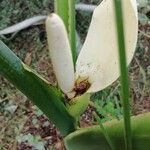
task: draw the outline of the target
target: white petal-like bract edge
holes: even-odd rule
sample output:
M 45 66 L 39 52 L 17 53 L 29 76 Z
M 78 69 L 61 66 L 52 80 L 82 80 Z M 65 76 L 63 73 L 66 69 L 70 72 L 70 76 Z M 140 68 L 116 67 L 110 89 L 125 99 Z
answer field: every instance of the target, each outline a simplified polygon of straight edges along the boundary
M 56 75 L 57 81 L 59 86 L 64 93 L 68 93 L 68 92 L 72 91 L 74 84 L 74 70 L 73 63 L 70 46 L 69 43 L 67 32 L 65 28 L 65 26 L 63 22 L 59 16 L 55 14 L 51 14 L 51 15 L 47 17 L 46 22 L 46 28 L 48 43 L 50 54 L 51 59 L 55 75 Z
M 94 11 L 92 19 L 87 36 L 87 37 L 79 55 L 76 66 L 76 78 L 80 77 L 84 77 L 84 76 L 88 78 L 91 85 L 87 92 L 94 92 L 99 91 L 103 89 L 113 83 L 119 76 L 119 69 L 118 48 L 117 41 L 116 26 L 114 9 L 113 0 L 103 0 L 100 4 Z M 124 25 L 127 60 L 128 65 L 130 63 L 133 57 L 136 48 L 138 29 L 138 24 L 137 11 L 136 0 L 123 0 Z

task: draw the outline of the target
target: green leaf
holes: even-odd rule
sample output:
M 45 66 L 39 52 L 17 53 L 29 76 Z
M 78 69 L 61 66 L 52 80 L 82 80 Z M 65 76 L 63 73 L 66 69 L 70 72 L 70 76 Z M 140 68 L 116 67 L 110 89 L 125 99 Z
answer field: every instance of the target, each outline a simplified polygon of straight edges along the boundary
M 92 127 L 91 127 L 80 129 L 68 135 L 64 140 L 65 146 L 66 146 L 66 150 L 110 150 L 109 144 L 108 144 L 106 139 L 100 126 L 94 126 Z M 146 113 L 138 116 L 132 117 L 131 118 L 132 135 L 133 150 L 149 150 L 150 146 L 150 113 Z M 124 135 L 124 127 L 123 120 L 119 121 L 118 120 L 114 120 L 103 124 L 103 125 L 109 136 L 113 145 L 114 145 L 115 149 L 116 150 L 125 150 Z
M 57 13 L 61 18 L 63 20 L 66 27 L 67 31 L 69 31 L 69 15 L 68 10 L 69 12 L 68 0 L 54 0 L 55 13 Z
M 38 107 L 42 110 L 52 123 L 54 123 L 59 130 L 60 130 L 61 134 L 65 136 L 66 135 L 74 131 L 75 129 L 75 121 L 73 117 L 69 114 L 65 106 L 61 100 L 63 99 L 61 95 L 56 88 L 51 86 L 50 84 L 34 71 L 24 64 L 2 41 L 0 41 L 0 74 L 3 76 L 7 79 L 31 100 Z

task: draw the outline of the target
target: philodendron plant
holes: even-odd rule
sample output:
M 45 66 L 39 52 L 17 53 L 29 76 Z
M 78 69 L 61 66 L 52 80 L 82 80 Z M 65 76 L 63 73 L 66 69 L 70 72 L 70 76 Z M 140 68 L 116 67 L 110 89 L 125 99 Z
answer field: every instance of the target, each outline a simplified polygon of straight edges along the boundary
M 130 112 L 128 100 L 128 87 L 126 77 L 126 65 L 125 54 L 126 52 L 127 65 L 130 63 L 133 57 L 137 42 L 138 24 L 138 17 L 137 13 L 136 0 L 123 0 L 121 6 L 121 1 L 114 0 L 116 5 L 114 6 L 113 0 L 103 0 L 100 4 L 94 11 L 92 19 L 86 39 L 77 59 L 75 41 L 75 24 L 74 7 L 75 1 L 65 0 L 56 0 L 55 5 L 57 14 L 54 13 L 49 15 L 46 20 L 46 28 L 49 50 L 52 63 L 58 84 L 58 88 L 51 85 L 37 73 L 26 65 L 0 40 L 0 73 L 12 83 L 39 107 L 45 114 L 56 126 L 60 131 L 63 137 L 64 149 L 71 150 L 106 150 L 113 149 L 120 150 L 127 149 L 142 150 L 148 150 L 150 146 L 150 113 L 143 114 L 135 117 L 131 117 L 131 125 L 129 116 Z M 83 128 L 77 129 L 77 119 L 86 109 L 89 103 L 90 97 L 90 93 L 96 92 L 102 90 L 113 83 L 120 75 L 119 70 L 119 66 L 121 66 L 121 76 L 127 88 L 127 89 L 123 91 L 122 101 L 124 110 L 124 120 L 114 120 L 104 124 L 104 125 L 91 127 L 82 129 Z M 118 49 L 121 49 L 119 54 Z

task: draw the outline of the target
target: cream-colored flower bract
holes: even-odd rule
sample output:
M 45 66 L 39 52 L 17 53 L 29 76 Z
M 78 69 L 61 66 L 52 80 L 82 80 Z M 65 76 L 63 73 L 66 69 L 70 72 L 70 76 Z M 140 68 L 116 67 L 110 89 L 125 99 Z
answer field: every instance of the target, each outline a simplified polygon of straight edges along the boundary
M 67 36 L 67 32 L 66 30 L 63 22 L 58 15 L 54 14 L 52 14 L 47 18 L 46 23 L 46 29 L 48 41 L 49 48 L 51 59 L 53 66 L 54 72 L 56 76 L 59 86 L 65 94 L 71 91 L 74 85 L 74 70 L 72 56 L 70 48 L 69 41 Z
M 115 16 L 114 9 L 113 0 L 103 0 L 100 4 L 94 11 L 92 19 L 87 36 L 77 60 L 76 64 L 75 73 L 74 72 L 72 57 L 66 30 L 62 21 L 56 14 L 53 14 L 47 18 L 46 22 L 46 26 L 49 48 L 51 57 L 58 83 L 63 92 L 66 94 L 70 92 L 74 89 L 75 83 L 79 78 L 87 79 L 90 84 L 91 84 L 89 88 L 86 92 L 96 92 L 101 90 L 105 88 L 109 85 L 113 83 L 119 76 L 119 68 L 118 49 L 116 29 Z M 127 59 L 127 63 L 129 64 L 133 57 L 136 46 L 137 40 L 138 28 L 138 24 L 137 7 L 136 0 L 123 0 L 124 27 L 125 35 L 125 39 Z

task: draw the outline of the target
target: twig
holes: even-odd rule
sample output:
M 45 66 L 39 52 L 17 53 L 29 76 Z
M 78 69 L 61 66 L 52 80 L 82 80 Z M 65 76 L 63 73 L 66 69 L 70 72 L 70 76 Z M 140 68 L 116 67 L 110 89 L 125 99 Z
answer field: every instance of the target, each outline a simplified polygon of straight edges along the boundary
M 80 3 L 76 5 L 76 10 L 85 11 L 89 12 L 93 12 L 94 10 L 97 6 L 95 5 L 91 5 Z
M 6 35 L 0 35 L 1 38 L 7 41 L 9 41 L 13 39 L 16 35 L 18 32 L 13 32 L 15 33 L 12 33 L 11 37 L 8 38 L 4 36 Z
M 31 18 L 30 18 L 23 21 L 7 28 L 3 30 L 0 30 L 0 35 L 10 34 L 16 32 L 17 32 L 28 27 L 38 23 L 38 24 L 45 20 L 47 16 L 36 16 Z
M 142 74 L 143 78 L 144 85 L 143 86 L 142 92 L 140 92 L 141 94 L 140 102 L 141 102 L 145 92 L 147 83 L 146 80 L 146 74 L 143 68 L 140 64 L 139 60 L 135 57 L 136 58 L 134 58 L 138 66 L 139 66 L 140 72 Z
M 143 35 L 148 38 L 150 38 L 150 35 L 139 29 L 138 31 Z

